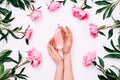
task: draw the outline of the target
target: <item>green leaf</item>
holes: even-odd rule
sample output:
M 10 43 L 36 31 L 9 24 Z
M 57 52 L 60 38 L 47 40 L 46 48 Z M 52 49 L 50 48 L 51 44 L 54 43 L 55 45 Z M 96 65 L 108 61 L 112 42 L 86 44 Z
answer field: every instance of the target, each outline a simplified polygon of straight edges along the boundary
M 11 54 L 12 50 L 7 49 L 0 52 L 0 58 L 9 56 Z
M 93 7 L 86 4 L 82 9 L 89 9 Z
M 7 23 L 12 21 L 12 19 L 13 21 L 15 17 L 10 19 L 11 15 L 12 15 L 12 11 L 10 11 L 2 21 L 2 22 Z
M 5 0 L 0 0 L 0 5 L 3 1 Z
M 16 18 L 14 17 L 10 19 L 8 19 L 2 22 L 7 23 L 12 21 Z
M 57 2 L 63 3 L 64 6 L 67 0 L 63 0 L 65 1 L 59 1 Z
M 11 69 L 7 68 L 9 69 L 7 69 L 3 72 L 4 73 L 0 75 L 0 80 L 4 80 L 4 79 L 9 73 Z
M 77 3 L 77 0 L 69 0 L 75 3 Z
M 95 3 L 98 5 L 110 5 L 111 3 L 104 0 L 102 1 L 96 1 Z
M 5 39 L 6 43 L 8 41 L 7 36 L 8 36 L 8 32 L 5 34 L 1 32 L 1 34 L 0 32 L 1 36 L 0 41 L 4 39 Z
M 97 65 L 96 61 L 94 61 L 92 62 L 95 67 Z
M 19 75 L 15 75 L 19 78 L 22 79 L 27 80 L 26 76 L 21 74 L 17 74 Z
M 21 27 L 17 27 L 15 28 L 11 31 L 18 32 L 23 28 Z
M 113 3 L 109 9 L 108 13 L 106 17 L 106 18 L 110 17 L 114 9 L 116 8 L 116 6 L 118 5 Z
M 25 0 L 23 0 L 27 8 L 29 9 L 30 4 L 29 1 Z
M 108 11 L 110 6 L 110 5 L 106 7 L 108 8 L 106 8 L 104 13 L 103 14 L 103 21 L 105 19 L 108 14 Z
M 105 36 L 106 36 L 102 31 L 98 31 L 99 34 Z
M 102 75 L 98 75 L 99 80 L 108 80 Z
M 23 67 L 19 74 L 23 73 L 24 70 L 25 70 L 25 66 L 24 68 Z
M 19 0 L 7 0 L 9 4 L 10 2 L 14 7 L 18 7 L 18 3 L 17 5 L 18 1 Z
M 117 77 L 116 73 L 111 69 L 108 70 L 112 73 L 111 74 L 115 76 L 115 79 Z
M 16 36 L 12 31 L 8 31 L 12 36 L 13 38 L 17 39 L 21 39 L 25 36 L 24 35 L 21 37 Z
M 19 56 L 18 65 L 22 60 L 22 56 L 19 50 L 18 55 Z
M 112 21 L 113 19 L 114 23 L 119 24 L 120 22 L 120 20 L 117 20 L 112 17 Z
M 97 9 L 96 14 L 100 13 L 106 9 L 108 7 L 107 6 Z
M 25 39 L 26 44 L 29 45 L 29 40 L 27 39 Z
M 115 2 L 117 1 L 114 2 L 109 5 L 107 5 L 107 7 L 103 15 L 103 19 L 108 18 L 111 16 L 113 11 L 116 7 L 118 3 Z
M 113 35 L 113 29 L 110 29 L 108 32 L 108 39 L 110 39 Z
M 106 71 L 106 75 L 108 79 L 109 80 L 116 80 L 117 76 L 115 72 L 110 69 L 107 69 Z
M 9 23 L 0 22 L 0 24 L 4 26 L 4 27 L 8 27 L 12 25 Z
M 116 51 L 109 48 L 105 46 L 102 47 L 108 52 L 111 53 L 117 52 Z
M 102 58 L 98 57 L 98 59 L 100 64 L 104 69 L 104 60 L 103 62 Z
M 5 58 L 1 58 L 0 61 L 0 62 L 4 63 L 5 62 L 13 62 L 17 64 L 17 61 L 13 59 L 10 57 L 3 57 Z
M 120 54 L 118 53 L 119 54 L 115 53 L 117 54 L 108 54 L 103 57 L 106 58 L 118 58 L 119 59 L 120 58 Z
M 18 0 L 18 4 L 19 8 L 25 10 L 25 7 L 24 3 L 20 0 Z
M 11 17 L 12 13 L 12 11 L 10 11 L 6 16 L 4 19 L 5 20 L 9 19 Z
M 110 41 L 110 42 L 112 46 L 115 50 L 116 52 L 120 53 L 120 52 L 114 45 L 113 40 Z
M 119 34 L 118 40 L 118 44 L 120 47 L 120 36 Z
M 9 13 L 9 12 L 10 11 L 5 8 L 0 7 L 0 13 L 4 15 L 5 16 Z
M 4 71 L 4 67 L 3 63 L 0 63 L 0 76 Z

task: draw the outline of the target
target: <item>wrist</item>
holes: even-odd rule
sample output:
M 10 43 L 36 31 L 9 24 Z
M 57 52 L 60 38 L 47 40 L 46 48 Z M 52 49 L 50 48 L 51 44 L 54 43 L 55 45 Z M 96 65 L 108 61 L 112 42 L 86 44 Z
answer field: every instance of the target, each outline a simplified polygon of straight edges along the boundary
M 67 58 L 71 57 L 71 54 L 69 53 L 64 53 L 63 55 L 64 59 Z
M 63 52 L 63 56 L 65 56 L 70 55 L 70 51 L 68 52 Z
M 61 71 L 64 67 L 63 65 L 63 61 L 62 61 L 58 63 L 57 62 L 56 67 L 57 69 L 61 69 Z
M 56 66 L 63 65 L 63 60 L 61 59 L 60 61 L 56 63 Z

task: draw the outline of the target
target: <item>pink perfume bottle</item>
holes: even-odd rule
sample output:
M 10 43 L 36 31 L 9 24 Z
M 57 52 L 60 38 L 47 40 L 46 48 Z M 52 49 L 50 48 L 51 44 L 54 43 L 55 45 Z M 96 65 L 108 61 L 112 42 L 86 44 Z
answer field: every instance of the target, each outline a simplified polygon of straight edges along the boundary
M 56 48 L 60 50 L 64 47 L 63 46 L 64 41 L 62 35 L 61 29 L 62 28 L 58 27 L 55 32 L 54 37 L 56 45 Z

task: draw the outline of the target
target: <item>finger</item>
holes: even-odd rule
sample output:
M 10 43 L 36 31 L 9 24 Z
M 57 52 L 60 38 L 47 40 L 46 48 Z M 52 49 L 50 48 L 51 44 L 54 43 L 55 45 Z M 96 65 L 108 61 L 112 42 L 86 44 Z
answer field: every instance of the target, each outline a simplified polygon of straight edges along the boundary
M 52 44 L 54 45 L 52 45 L 55 50 L 56 50 L 56 45 L 54 37 L 52 40 Z
M 67 27 L 69 26 L 66 26 L 66 29 L 68 33 L 72 35 L 72 31 Z
M 52 52 L 52 51 L 49 45 L 48 44 L 47 49 L 50 56 L 51 56 Z
M 51 45 L 52 41 L 52 39 L 50 39 L 48 43 L 48 45 Z
M 61 28 L 61 32 L 64 39 L 68 36 L 67 33 L 66 28 L 62 27 Z

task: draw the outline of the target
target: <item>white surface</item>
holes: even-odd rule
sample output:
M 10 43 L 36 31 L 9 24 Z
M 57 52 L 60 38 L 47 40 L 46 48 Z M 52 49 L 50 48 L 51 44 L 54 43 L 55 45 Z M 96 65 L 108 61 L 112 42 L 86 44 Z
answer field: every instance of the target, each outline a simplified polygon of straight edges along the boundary
M 105 21 L 102 20 L 102 16 L 100 15 L 95 15 L 95 12 L 97 8 L 95 4 L 90 4 L 93 5 L 93 8 L 89 10 L 86 10 L 89 12 L 90 16 L 88 20 L 82 21 L 79 20 L 73 17 L 71 11 L 71 7 L 73 7 L 73 3 L 72 3 L 68 1 L 65 6 L 62 7 L 58 10 L 54 12 L 50 12 L 47 10 L 46 1 L 48 4 L 49 0 L 36 0 L 37 3 L 35 5 L 36 8 L 40 6 L 42 6 L 41 11 L 42 9 L 42 16 L 38 21 L 34 22 L 32 22 L 30 18 L 27 15 L 31 12 L 27 10 L 25 12 L 18 9 L 16 9 L 12 8 L 13 12 L 13 16 L 16 16 L 15 20 L 12 23 L 13 26 L 24 26 L 25 29 L 30 23 L 30 29 L 31 27 L 34 31 L 33 37 L 31 41 L 29 46 L 26 45 L 24 40 L 16 40 L 10 37 L 10 38 L 7 45 L 4 41 L 0 42 L 0 50 L 2 50 L 8 48 L 13 50 L 12 58 L 13 57 L 17 58 L 17 51 L 20 50 L 24 58 L 25 59 L 27 55 L 26 51 L 33 47 L 38 48 L 36 49 L 42 52 L 43 59 L 41 64 L 38 68 L 34 68 L 30 65 L 27 65 L 26 68 L 25 72 L 29 77 L 29 79 L 27 80 L 53 80 L 55 71 L 55 64 L 49 55 L 46 48 L 48 41 L 53 35 L 58 25 L 59 24 L 63 26 L 69 26 L 73 33 L 73 41 L 72 52 L 71 52 L 73 71 L 75 80 L 98 80 L 97 75 L 99 72 L 94 66 L 86 67 L 85 68 L 82 64 L 82 56 L 86 54 L 88 52 L 94 50 L 96 50 L 97 54 L 97 56 L 103 57 L 106 53 L 102 46 L 104 45 L 106 46 L 110 46 L 109 41 L 106 40 L 108 39 L 100 35 L 99 36 L 99 37 L 95 39 L 92 39 L 89 34 L 89 23 L 91 23 L 91 22 L 97 25 L 107 24 L 108 25 L 112 24 L 114 22 L 110 19 L 106 19 Z M 116 63 L 120 61 L 105 59 L 106 63 L 106 66 L 110 66 L 108 65 L 113 64 L 117 65 L 118 64 Z M 115 14 L 116 14 L 115 17 L 119 19 L 117 11 Z M 118 30 L 114 30 L 117 32 L 114 34 L 117 34 Z M 115 36 L 112 37 L 116 40 Z M 80 5 L 80 3 L 79 3 L 76 5 Z M 107 32 L 107 31 L 108 30 L 104 31 Z

